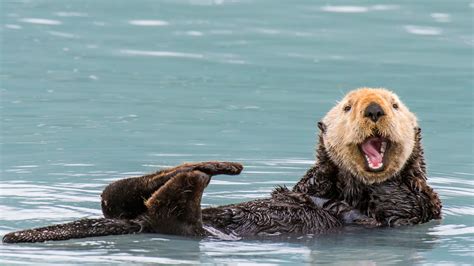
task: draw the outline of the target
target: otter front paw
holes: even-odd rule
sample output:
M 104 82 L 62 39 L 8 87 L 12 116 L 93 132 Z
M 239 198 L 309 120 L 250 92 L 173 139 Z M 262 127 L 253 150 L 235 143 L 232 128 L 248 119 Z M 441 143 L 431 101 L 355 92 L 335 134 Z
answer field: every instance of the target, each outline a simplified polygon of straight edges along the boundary
M 361 217 L 359 218 L 354 220 L 353 223 L 359 225 L 361 225 L 369 227 L 378 227 L 382 225 L 382 223 L 381 223 L 374 218 L 366 217 Z
M 195 170 L 198 170 L 207 174 L 211 176 L 223 174 L 230 175 L 236 175 L 240 174 L 243 169 L 243 165 L 239 163 L 231 162 L 200 162 L 202 163 L 197 163 L 194 167 Z
M 186 163 L 175 167 L 166 171 L 172 174 L 184 173 L 185 172 L 200 171 L 210 176 L 218 175 L 222 174 L 231 175 L 238 175 L 243 170 L 243 166 L 241 164 L 233 162 L 225 162 L 212 161 L 208 162 Z

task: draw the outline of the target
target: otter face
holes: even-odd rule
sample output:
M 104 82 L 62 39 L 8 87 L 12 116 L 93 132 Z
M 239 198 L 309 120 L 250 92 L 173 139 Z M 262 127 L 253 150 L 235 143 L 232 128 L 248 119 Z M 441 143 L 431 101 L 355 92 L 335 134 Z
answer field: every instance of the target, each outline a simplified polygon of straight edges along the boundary
M 400 171 L 412 153 L 415 143 L 415 129 L 417 125 L 416 118 L 393 92 L 383 89 L 362 88 L 348 93 L 335 107 L 330 110 L 323 120 L 324 127 L 323 138 L 324 144 L 331 159 L 338 166 L 349 171 L 364 183 L 369 184 L 385 181 Z

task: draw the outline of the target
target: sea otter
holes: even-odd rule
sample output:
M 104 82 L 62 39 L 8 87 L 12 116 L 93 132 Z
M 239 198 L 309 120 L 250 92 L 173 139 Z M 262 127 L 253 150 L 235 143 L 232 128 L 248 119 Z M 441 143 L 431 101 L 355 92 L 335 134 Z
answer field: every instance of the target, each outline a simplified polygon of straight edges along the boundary
M 362 88 L 350 92 L 335 106 L 327 114 L 318 125 L 320 130 L 316 164 L 308 170 L 304 177 L 294 186 L 293 191 L 316 197 L 331 199 L 324 205 L 327 210 L 330 206 L 337 207 L 343 202 L 367 215 L 369 219 L 366 222 L 389 226 L 415 224 L 441 218 L 441 202 L 437 194 L 427 183 L 426 169 L 421 141 L 421 130 L 418 125 L 416 117 L 400 100 L 396 94 L 385 89 Z
M 415 117 L 393 92 L 383 89 L 362 88 L 349 93 L 317 124 L 320 129 L 316 163 L 293 188 L 277 187 L 269 198 L 228 205 L 201 209 L 200 204 L 203 191 L 213 175 L 221 174 L 238 175 L 243 169 L 241 164 L 226 162 L 209 162 L 186 164 L 147 175 L 119 180 L 107 186 L 102 194 L 102 210 L 105 218 L 85 219 L 69 223 L 9 233 L 2 238 L 4 243 L 30 242 L 146 232 L 204 237 L 225 235 L 235 237 L 286 234 L 298 235 L 323 232 L 350 223 L 374 226 L 394 226 L 415 224 L 441 218 L 441 203 L 436 193 L 428 186 L 421 142 L 421 134 Z

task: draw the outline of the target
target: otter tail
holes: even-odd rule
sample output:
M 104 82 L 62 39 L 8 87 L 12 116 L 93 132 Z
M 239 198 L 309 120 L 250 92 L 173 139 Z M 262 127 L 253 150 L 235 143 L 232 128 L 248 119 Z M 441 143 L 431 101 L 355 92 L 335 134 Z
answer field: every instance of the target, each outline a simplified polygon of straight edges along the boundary
M 83 219 L 68 223 L 54 225 L 50 226 L 19 231 L 6 234 L 3 238 L 3 243 L 11 243 L 38 242 L 64 240 L 76 238 L 81 238 L 97 236 L 128 234 L 137 233 L 141 231 L 141 227 L 139 223 L 132 220 L 109 219 L 105 218 L 99 218 L 97 219 Z

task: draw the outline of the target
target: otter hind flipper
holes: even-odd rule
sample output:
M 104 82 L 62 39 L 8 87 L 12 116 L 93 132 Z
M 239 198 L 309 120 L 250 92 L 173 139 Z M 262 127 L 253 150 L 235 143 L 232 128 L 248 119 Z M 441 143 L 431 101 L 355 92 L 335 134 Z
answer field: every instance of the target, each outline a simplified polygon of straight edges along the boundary
M 64 240 L 89 237 L 98 236 L 112 235 L 131 234 L 140 232 L 141 228 L 140 224 L 129 220 L 124 220 L 101 218 L 96 219 L 83 219 L 69 223 L 53 225 L 49 226 L 14 232 L 6 234 L 3 238 L 3 243 L 27 243 Z
M 202 195 L 204 190 L 210 181 L 211 177 L 200 171 L 192 171 L 178 174 L 153 194 L 145 203 L 148 209 L 147 213 L 140 219 L 144 219 L 152 232 L 170 234 L 193 236 L 205 236 L 205 231 L 202 226 L 201 201 Z
M 180 174 L 198 170 L 210 176 L 223 174 L 232 175 L 239 175 L 243 168 L 242 164 L 231 162 L 222 162 L 212 161 L 210 162 L 186 163 L 175 167 L 163 170 L 147 175 L 122 179 L 112 183 L 105 188 L 101 196 L 101 205 L 103 214 L 107 218 L 133 219 L 145 213 L 148 210 L 144 203 L 151 197 L 153 193 L 159 189 L 169 181 Z

